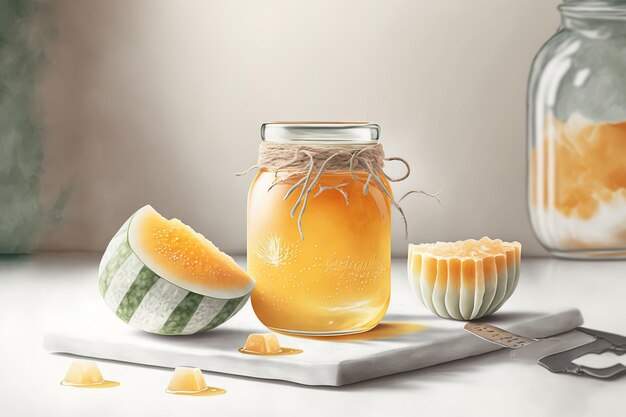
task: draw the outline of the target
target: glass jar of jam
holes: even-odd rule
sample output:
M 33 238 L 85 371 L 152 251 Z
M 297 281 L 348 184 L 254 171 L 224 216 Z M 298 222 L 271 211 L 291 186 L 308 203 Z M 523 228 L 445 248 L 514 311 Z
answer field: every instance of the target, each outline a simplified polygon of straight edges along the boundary
M 528 97 L 528 200 L 532 226 L 540 242 L 556 256 L 571 258 L 626 258 L 626 1 L 568 0 L 559 6 L 562 17 L 561 27 L 545 44 L 535 58 L 530 77 Z
M 248 198 L 247 268 L 257 282 L 251 297 L 254 311 L 263 324 L 272 330 L 303 335 L 336 335 L 363 332 L 375 327 L 384 317 L 390 298 L 391 204 L 389 183 L 377 164 L 375 150 L 379 149 L 379 126 L 367 123 L 298 122 L 294 123 L 268 123 L 263 125 L 259 170 L 251 185 Z

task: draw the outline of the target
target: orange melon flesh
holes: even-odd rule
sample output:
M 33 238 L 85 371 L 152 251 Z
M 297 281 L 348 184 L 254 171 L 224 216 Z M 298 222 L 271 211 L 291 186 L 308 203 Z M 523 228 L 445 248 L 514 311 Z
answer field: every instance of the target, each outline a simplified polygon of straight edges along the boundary
M 480 259 L 509 252 L 518 253 L 521 247 L 518 242 L 508 243 L 498 239 L 494 240 L 484 237 L 479 240 L 471 240 L 452 242 L 440 242 L 429 244 L 411 245 L 411 253 L 425 253 L 436 258 L 465 258 Z
M 211 297 L 227 299 L 244 295 L 250 292 L 254 284 L 254 280 L 229 256 L 222 252 L 211 242 L 178 219 L 169 220 L 163 217 L 150 206 L 145 206 L 134 215 L 129 230 L 129 241 L 132 249 L 142 262 L 161 277 L 187 290 Z

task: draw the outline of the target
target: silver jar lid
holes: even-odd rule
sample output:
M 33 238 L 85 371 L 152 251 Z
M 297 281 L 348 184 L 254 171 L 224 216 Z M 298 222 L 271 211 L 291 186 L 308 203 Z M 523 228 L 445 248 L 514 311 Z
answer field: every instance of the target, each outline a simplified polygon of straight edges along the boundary
M 278 122 L 264 123 L 261 127 L 261 136 L 262 140 L 270 142 L 301 142 L 324 143 L 337 143 L 370 144 L 374 141 L 378 141 L 380 134 L 380 127 L 376 124 L 365 122 L 320 122 L 307 121 L 303 122 Z

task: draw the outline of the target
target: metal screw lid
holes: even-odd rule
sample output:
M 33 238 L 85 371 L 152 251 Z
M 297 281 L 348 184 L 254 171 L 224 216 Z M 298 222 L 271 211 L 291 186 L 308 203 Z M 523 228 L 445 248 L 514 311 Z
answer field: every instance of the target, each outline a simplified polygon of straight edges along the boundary
M 262 140 L 270 142 L 306 142 L 330 144 L 344 144 L 348 143 L 357 144 L 370 144 L 378 140 L 380 135 L 380 129 L 379 125 L 367 122 L 339 122 L 317 121 L 302 121 L 298 122 L 276 122 L 264 123 L 261 127 L 261 136 Z

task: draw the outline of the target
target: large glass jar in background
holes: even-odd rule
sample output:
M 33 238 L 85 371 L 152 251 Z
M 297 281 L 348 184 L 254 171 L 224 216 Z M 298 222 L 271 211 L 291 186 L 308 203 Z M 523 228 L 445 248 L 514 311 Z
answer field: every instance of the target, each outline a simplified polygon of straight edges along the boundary
M 561 5 L 562 25 L 554 36 L 548 40 L 536 56 L 530 75 L 528 99 L 528 185 L 529 210 L 533 229 L 540 242 L 555 255 L 570 258 L 626 258 L 626 1 L 605 1 L 569 0 Z
M 275 172 L 262 168 L 252 182 L 248 198 L 248 224 L 247 269 L 257 282 L 251 297 L 254 311 L 263 324 L 271 329 L 290 333 L 316 335 L 331 335 L 357 333 L 371 329 L 381 321 L 388 306 L 390 295 L 390 253 L 391 249 L 390 202 L 377 184 L 371 182 L 367 193 L 362 192 L 369 173 L 359 171 L 354 179 L 349 171 L 324 171 L 318 184 L 324 187 L 325 191 L 314 190 L 307 204 L 302 223 L 303 240 L 300 234 L 296 217 L 292 217 L 291 212 L 301 190 L 293 192 L 284 200 L 290 188 L 302 179 L 302 175 L 293 176 L 285 181 L 275 183 Z M 276 123 L 262 125 L 262 137 L 264 141 L 310 145 L 337 146 L 346 144 L 367 146 L 377 144 L 380 127 L 370 124 Z M 282 179 L 290 174 L 290 170 L 281 170 L 276 175 Z M 387 181 L 381 175 L 381 182 L 389 189 Z

